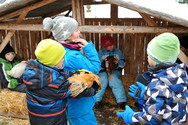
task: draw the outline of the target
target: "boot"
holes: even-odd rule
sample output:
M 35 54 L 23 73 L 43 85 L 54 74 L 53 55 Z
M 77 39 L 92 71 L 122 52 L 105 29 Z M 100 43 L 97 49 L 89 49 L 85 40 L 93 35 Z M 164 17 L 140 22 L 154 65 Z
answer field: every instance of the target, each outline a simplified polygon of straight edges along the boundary
M 116 106 L 117 108 L 125 110 L 125 108 L 126 102 L 118 102 Z
M 102 106 L 101 102 L 97 101 L 95 102 L 95 106 L 93 107 L 98 108 L 102 108 Z

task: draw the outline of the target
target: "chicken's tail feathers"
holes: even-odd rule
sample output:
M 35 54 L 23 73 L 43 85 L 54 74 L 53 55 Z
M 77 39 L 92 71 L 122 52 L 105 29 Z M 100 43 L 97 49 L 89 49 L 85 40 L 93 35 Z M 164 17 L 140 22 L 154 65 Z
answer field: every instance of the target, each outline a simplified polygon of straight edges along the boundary
M 87 87 L 87 84 L 83 83 L 77 83 L 73 82 L 72 84 L 71 82 L 71 85 L 69 89 L 70 93 L 70 95 L 74 97 L 78 95 L 84 91 Z

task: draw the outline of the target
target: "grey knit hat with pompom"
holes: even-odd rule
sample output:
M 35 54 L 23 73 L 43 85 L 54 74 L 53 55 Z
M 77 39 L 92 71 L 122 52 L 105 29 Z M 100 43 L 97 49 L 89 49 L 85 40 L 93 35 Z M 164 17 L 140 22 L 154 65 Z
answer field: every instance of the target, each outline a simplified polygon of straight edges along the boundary
M 51 30 L 54 37 L 57 41 L 62 41 L 67 40 L 76 29 L 78 25 L 78 22 L 74 19 L 70 17 L 60 16 L 58 16 L 53 19 L 49 17 L 45 18 L 43 21 L 43 26 L 45 30 Z

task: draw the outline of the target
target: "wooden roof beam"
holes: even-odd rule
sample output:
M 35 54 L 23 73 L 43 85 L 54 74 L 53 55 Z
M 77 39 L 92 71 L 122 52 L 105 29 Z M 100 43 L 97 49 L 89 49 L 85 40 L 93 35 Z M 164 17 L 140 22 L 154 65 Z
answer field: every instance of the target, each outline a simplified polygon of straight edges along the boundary
M 71 9 L 71 6 L 69 6 L 60 10 L 58 10 L 54 12 L 50 13 L 47 15 L 46 16 L 46 17 L 50 17 L 61 13 L 63 12 Z
M 24 11 L 28 11 L 28 12 L 35 9 L 48 4 L 53 2 L 57 0 L 43 0 L 37 3 L 35 3 L 26 7 L 21 9 L 8 14 L 4 16 L 0 17 L 0 21 L 4 20 L 5 19 L 11 18 L 19 15 Z
M 188 33 L 188 28 L 180 27 L 157 27 L 139 26 L 99 26 L 87 25 L 83 25 L 85 26 L 80 26 L 78 27 L 81 32 L 90 33 L 161 33 L 165 32 L 180 33 Z M 13 30 L 30 31 L 47 31 L 43 29 L 43 25 L 41 24 L 9 24 L 1 23 L 0 26 L 0 30 Z
M 155 21 L 151 18 L 151 16 L 141 13 L 139 13 L 142 17 L 148 24 L 148 26 L 152 26 L 157 27 L 158 26 Z

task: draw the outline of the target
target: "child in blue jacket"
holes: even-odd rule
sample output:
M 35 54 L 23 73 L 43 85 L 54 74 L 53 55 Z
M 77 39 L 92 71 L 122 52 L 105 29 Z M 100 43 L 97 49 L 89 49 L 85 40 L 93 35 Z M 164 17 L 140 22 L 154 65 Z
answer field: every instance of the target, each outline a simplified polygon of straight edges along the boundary
M 171 33 L 164 33 L 151 40 L 147 47 L 148 60 L 149 66 L 150 66 L 148 70 L 151 74 L 151 82 L 146 86 L 139 82 L 137 83 L 138 87 L 134 85 L 131 87 L 129 95 L 135 98 L 139 99 L 143 99 L 145 102 L 143 106 L 143 110 L 140 112 L 135 112 L 128 106 L 126 106 L 126 110 L 123 112 L 118 112 L 117 115 L 123 118 L 126 124 L 134 124 L 138 125 L 140 124 L 155 125 L 159 124 L 161 125 L 165 125 L 186 124 L 187 120 L 187 111 L 188 101 L 187 103 L 188 97 L 187 88 L 188 82 L 186 68 L 185 64 L 179 64 L 175 63 L 177 59 L 180 52 L 180 44 L 177 36 Z M 136 91 L 139 89 L 141 90 L 140 92 Z
M 123 67 L 124 69 L 125 62 L 125 58 L 121 51 L 119 49 L 115 48 L 114 47 L 114 40 L 112 37 L 108 36 L 102 36 L 101 38 L 101 42 L 104 48 L 98 52 L 98 55 L 100 60 L 102 64 L 101 65 L 100 72 L 99 74 L 102 87 L 102 89 L 98 91 L 97 95 L 96 93 L 97 100 L 95 106 L 97 108 L 101 108 L 102 106 L 101 104 L 103 96 L 108 85 L 112 88 L 112 91 L 116 99 L 117 104 L 117 108 L 119 108 L 124 109 L 125 105 L 127 100 L 126 101 L 126 96 L 125 92 L 124 87 L 121 80 L 120 79 L 121 74 Z M 117 66 L 113 72 L 114 73 L 109 74 L 106 69 L 106 58 L 110 56 L 114 56 L 115 59 L 113 63 L 117 63 Z
M 77 27 L 78 23 L 75 19 L 68 17 L 60 16 L 58 16 L 53 19 L 52 19 L 48 17 L 43 20 L 43 25 L 45 30 L 51 30 L 54 38 L 60 43 L 63 45 L 66 51 L 65 58 L 64 56 L 65 61 L 63 62 L 64 68 L 68 73 L 73 72 L 80 69 L 84 69 L 89 71 L 95 74 L 99 74 L 100 64 L 101 64 L 96 51 L 95 47 L 91 41 L 88 42 L 80 37 L 80 32 Z M 94 112 L 92 108 L 93 108 L 95 104 L 96 99 L 95 95 L 90 97 L 85 97 L 77 99 L 68 99 L 68 110 L 67 114 L 69 123 L 71 125 L 97 125 L 97 123 Z M 81 52 L 81 48 L 84 51 L 85 55 Z
M 37 47 L 35 51 L 35 54 L 37 58 L 36 60 L 29 60 L 26 67 L 26 71 L 24 73 L 24 82 L 27 86 L 26 97 L 29 116 L 30 121 L 30 125 L 66 125 L 67 123 L 67 118 L 66 114 L 67 108 L 67 98 L 72 98 L 89 97 L 94 95 L 95 93 L 94 89 L 92 88 L 87 89 L 75 97 L 71 97 L 69 88 L 71 84 L 66 78 L 67 73 L 66 75 L 63 71 L 63 67 L 64 69 L 63 63 L 64 59 L 63 58 L 66 52 L 63 46 L 59 43 L 53 40 L 49 39 L 45 39 L 40 42 Z

